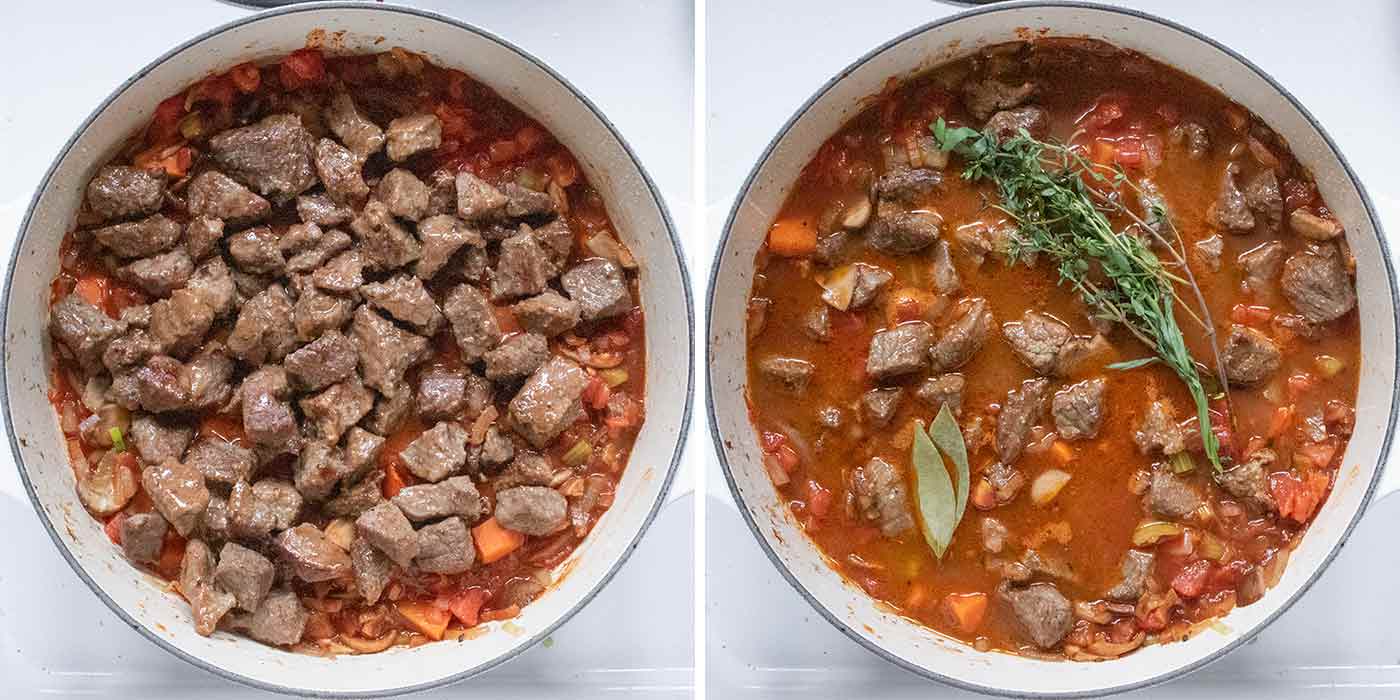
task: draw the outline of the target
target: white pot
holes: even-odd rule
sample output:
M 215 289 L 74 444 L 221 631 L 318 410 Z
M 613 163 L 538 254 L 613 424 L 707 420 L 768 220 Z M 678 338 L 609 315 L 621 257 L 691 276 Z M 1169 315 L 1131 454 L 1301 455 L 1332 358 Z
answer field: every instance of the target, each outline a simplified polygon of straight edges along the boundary
M 269 690 L 321 696 L 378 695 L 423 689 L 462 679 L 506 661 L 545 637 L 589 601 L 621 566 L 660 506 L 676 466 L 689 417 L 693 323 L 688 284 L 679 245 L 661 197 L 617 131 L 591 103 L 545 64 L 501 39 L 456 20 L 416 10 L 357 3 L 317 3 L 249 16 L 188 41 L 153 62 L 116 90 L 78 129 L 43 179 L 20 230 L 5 285 L 3 397 L 11 444 L 22 478 L 43 523 L 74 570 L 122 620 L 173 654 L 219 675 Z M 290 653 L 222 632 L 208 638 L 195 634 L 187 605 L 155 579 L 132 568 L 79 503 L 56 416 L 46 397 L 51 342 L 47 327 L 48 287 L 58 269 L 58 245 L 74 219 L 87 179 L 116 152 L 125 138 L 146 124 L 159 101 L 208 74 L 248 60 L 269 59 L 303 47 L 310 32 L 324 29 L 330 53 L 382 51 L 397 45 L 423 53 L 438 65 L 461 69 L 492 88 L 534 118 L 572 150 L 592 184 L 601 192 L 622 238 L 641 262 L 640 290 L 647 323 L 647 415 L 613 505 L 571 557 L 557 567 L 558 582 L 508 626 L 495 622 L 482 638 L 330 659 Z
M 870 52 L 821 88 L 786 124 L 754 167 L 731 212 L 712 271 L 708 304 L 709 411 L 713 435 L 731 488 L 759 542 L 795 589 L 847 636 L 890 661 L 923 676 L 973 690 L 1004 695 L 1055 697 L 1117 692 L 1160 682 L 1200 667 L 1244 643 L 1298 599 L 1334 557 L 1375 492 L 1394 490 L 1396 474 L 1382 484 L 1382 470 L 1391 442 L 1396 406 L 1396 287 L 1377 217 L 1361 185 L 1325 132 L 1296 100 L 1247 59 L 1190 29 L 1134 11 L 1084 4 L 1019 3 L 976 10 L 916 29 Z M 1187 641 L 1147 647 L 1117 660 L 1099 663 L 1050 662 L 1000 653 L 984 653 L 886 610 L 835 572 L 796 523 L 765 472 L 746 403 L 746 301 L 752 287 L 754 255 L 799 172 L 823 142 L 862 107 L 862 98 L 878 93 L 890 77 L 902 79 L 990 44 L 1017 40 L 1044 28 L 1050 35 L 1094 37 L 1140 53 L 1199 77 L 1259 115 L 1290 144 L 1299 161 L 1314 174 L 1321 193 L 1344 225 L 1357 262 L 1362 358 L 1356 429 L 1346 451 L 1336 487 L 1291 558 L 1281 581 L 1257 603 L 1238 609 Z

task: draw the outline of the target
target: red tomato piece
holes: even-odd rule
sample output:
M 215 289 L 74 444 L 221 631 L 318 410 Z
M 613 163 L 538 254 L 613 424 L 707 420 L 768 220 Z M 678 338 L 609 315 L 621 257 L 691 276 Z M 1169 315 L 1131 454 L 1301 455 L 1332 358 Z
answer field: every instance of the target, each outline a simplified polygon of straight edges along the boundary
M 279 65 L 279 77 L 285 89 L 293 90 L 320 82 L 325 78 L 325 68 L 322 53 L 317 49 L 300 49 L 288 55 Z
M 1193 598 L 1199 596 L 1203 590 L 1210 572 L 1210 564 L 1205 560 L 1198 559 L 1184 567 L 1173 579 L 1171 584 L 1173 589 L 1181 596 L 1187 598 Z

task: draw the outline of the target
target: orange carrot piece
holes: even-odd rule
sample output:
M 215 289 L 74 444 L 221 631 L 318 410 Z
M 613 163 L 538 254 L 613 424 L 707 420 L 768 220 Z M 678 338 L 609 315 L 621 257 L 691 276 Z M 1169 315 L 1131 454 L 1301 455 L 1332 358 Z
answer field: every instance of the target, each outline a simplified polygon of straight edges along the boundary
M 943 601 L 943 609 L 952 623 L 961 631 L 966 634 L 971 634 L 977 630 L 985 615 L 988 604 L 988 596 L 984 593 L 977 592 L 961 594 L 956 593 L 947 595 Z
M 440 608 L 429 602 L 404 601 L 397 603 L 396 608 L 399 615 L 420 632 L 434 641 L 441 640 L 452 617 L 451 611 Z
M 99 275 L 83 276 L 76 282 L 75 291 L 87 302 L 99 308 L 104 308 L 107 294 L 107 277 Z
M 774 223 L 768 235 L 769 250 L 775 254 L 787 257 L 799 257 L 811 255 L 816 250 L 817 232 L 805 219 L 783 219 Z
M 496 610 L 485 611 L 480 614 L 480 622 L 487 622 L 511 619 L 519 615 L 520 609 L 518 604 L 512 604 L 512 605 Z
M 499 560 L 521 546 L 526 538 L 524 534 L 502 527 L 493 516 L 472 529 L 473 538 L 478 549 L 481 562 L 488 564 Z

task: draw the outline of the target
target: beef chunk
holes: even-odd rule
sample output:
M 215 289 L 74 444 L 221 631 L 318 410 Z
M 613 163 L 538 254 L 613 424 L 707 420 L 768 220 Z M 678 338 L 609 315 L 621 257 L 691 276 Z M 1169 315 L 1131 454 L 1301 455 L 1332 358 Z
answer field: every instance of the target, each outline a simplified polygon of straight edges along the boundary
M 212 540 L 226 540 L 230 538 L 228 502 L 226 498 L 215 493 L 211 492 L 210 500 L 196 530 L 197 535 Z
M 390 581 L 392 570 L 392 560 L 375 548 L 364 537 L 356 537 L 352 543 L 350 551 L 353 573 L 357 591 L 367 604 L 372 605 L 377 602 Z
M 1219 234 L 1210 236 L 1195 243 L 1193 247 L 1197 256 L 1209 271 L 1218 272 L 1221 268 L 1221 260 L 1223 253 L 1224 240 Z
M 988 553 L 1001 553 L 1009 536 L 1009 532 L 1005 525 L 993 517 L 985 517 L 980 522 L 980 531 L 982 547 Z
M 541 486 L 519 486 L 502 491 L 497 494 L 494 516 L 503 527 L 529 535 L 544 536 L 555 532 L 566 523 L 568 505 L 566 499 L 555 490 Z
M 253 365 L 282 361 L 286 354 L 296 347 L 296 332 L 293 323 L 293 304 L 280 284 L 273 284 L 253 297 L 243 306 L 236 323 L 227 340 L 228 349 L 232 355 Z
M 998 597 L 1008 605 L 1019 630 L 1024 637 L 1043 649 L 1053 648 L 1067 635 L 1073 626 L 1074 619 L 1070 602 L 1052 583 L 1036 583 L 1023 588 L 1014 588 L 1004 581 L 997 589 Z
M 370 414 L 364 421 L 364 426 L 371 431 L 384 435 L 389 435 L 401 426 L 413 408 L 413 396 L 411 392 L 403 391 L 391 397 L 380 395 L 376 400 L 375 405 Z
M 199 471 L 173 459 L 168 459 L 160 464 L 147 466 L 142 473 L 142 486 L 156 508 L 182 537 L 187 535 L 193 530 L 209 501 L 209 492 Z
M 1151 575 L 1155 559 L 1154 553 L 1129 548 L 1120 564 L 1121 578 L 1120 582 L 1106 592 L 1105 597 L 1112 600 L 1123 602 L 1136 602 L 1146 590 L 1147 581 Z
M 403 488 L 391 500 L 410 521 L 421 522 L 454 516 L 459 516 L 470 522 L 480 518 L 484 506 L 479 493 L 469 477 L 461 476 L 449 478 L 437 484 L 421 484 Z
M 866 234 L 866 242 L 875 249 L 890 255 L 904 255 L 917 252 L 929 246 L 938 238 L 943 218 L 935 212 L 920 210 L 913 211 L 900 211 L 887 216 L 881 215 L 868 227 Z
M 1024 130 L 1033 138 L 1044 140 L 1049 130 L 1049 117 L 1045 110 L 1032 106 L 999 111 L 991 116 L 983 127 L 983 131 L 994 135 L 999 140 L 1005 140 L 1014 137 Z
M 123 325 L 112 319 L 102 310 L 86 301 L 76 293 L 71 293 L 52 306 L 50 313 L 50 328 L 55 338 L 66 347 L 85 369 L 92 371 L 101 367 L 101 358 L 108 344 L 123 332 Z
M 892 328 L 876 332 L 872 338 L 866 364 L 866 374 L 877 380 L 883 380 L 919 371 L 927 366 L 929 349 L 932 341 L 932 330 L 928 322 L 914 321 L 901 324 Z
M 344 454 L 334 443 L 324 439 L 310 440 L 302 449 L 293 471 L 293 484 L 307 501 L 320 502 L 331 496 L 342 479 L 349 475 L 351 469 L 347 463 Z
M 501 191 L 507 198 L 505 212 L 508 217 L 517 218 L 535 218 L 549 215 L 554 213 L 554 203 L 546 193 L 530 189 L 509 181 L 501 187 Z
M 126 166 L 109 166 L 102 167 L 88 184 L 86 190 L 86 199 L 89 211 L 103 220 L 126 219 L 154 214 L 161 209 L 165 190 L 164 179 L 159 175 L 147 170 Z
M 1246 326 L 1235 324 L 1231 328 L 1223 353 L 1223 360 L 1225 373 L 1231 383 L 1242 386 L 1254 385 L 1266 380 L 1276 372 L 1281 364 L 1281 352 L 1277 344 L 1264 333 Z
M 1185 145 L 1188 157 L 1194 160 L 1200 160 L 1210 153 L 1211 145 L 1210 136 L 1206 127 L 1194 122 L 1183 122 L 1172 127 L 1168 131 L 1168 141 L 1175 145 Z
M 216 587 L 212 579 L 215 565 L 214 556 L 207 544 L 197 539 L 191 539 L 186 544 L 178 582 L 180 592 L 190 603 L 196 631 L 200 636 L 212 635 L 220 620 L 237 604 L 234 596 Z
M 420 333 L 430 336 L 436 334 L 443 322 L 443 315 L 419 278 L 405 274 L 399 274 L 384 282 L 365 284 L 360 291 L 368 304 L 409 325 Z
M 1282 243 L 1275 240 L 1260 245 L 1238 256 L 1237 264 L 1245 275 L 1242 285 L 1245 290 L 1255 295 L 1263 295 L 1271 291 L 1274 278 L 1278 276 L 1286 251 Z
M 466 464 L 466 448 L 467 434 L 465 428 L 453 421 L 442 421 L 423 433 L 402 450 L 400 457 L 404 464 L 415 476 L 426 481 L 435 483 L 441 481 L 450 474 L 460 470 Z
M 301 640 L 309 616 L 296 593 L 288 589 L 279 589 L 268 594 L 248 622 L 248 634 L 256 640 L 273 646 L 290 646 Z
M 529 451 L 522 451 L 517 453 L 509 465 L 497 476 L 490 481 L 497 493 L 520 486 L 549 486 L 553 481 L 554 469 L 548 459 L 537 453 Z
M 252 125 L 225 131 L 210 138 L 209 145 L 214 161 L 230 175 L 265 196 L 284 201 L 307 190 L 317 181 L 312 162 L 314 138 L 302 125 L 300 119 L 292 114 L 280 114 L 267 117 Z
M 1170 456 L 1185 450 L 1183 432 L 1175 417 L 1170 405 L 1163 401 L 1153 401 L 1148 406 L 1134 435 L 1134 439 L 1140 450 L 1145 454 L 1157 452 Z
M 284 530 L 292 526 L 296 521 L 304 503 L 303 498 L 292 483 L 283 480 L 270 478 L 260 480 L 250 485 L 245 482 L 237 482 L 231 491 L 228 503 L 230 532 L 239 538 L 258 539 L 266 537 L 270 532 Z
M 536 333 L 520 333 L 510 337 L 498 346 L 484 355 L 486 378 L 494 381 L 525 376 L 534 372 L 550 357 L 548 342 L 544 336 Z
M 428 177 L 427 184 L 429 191 L 429 202 L 427 210 L 427 216 L 434 216 L 448 214 L 455 214 L 457 195 L 455 180 L 455 173 L 446 169 L 439 169 L 432 172 Z
M 189 377 L 184 366 L 178 360 L 164 355 L 157 355 L 148 359 L 145 364 L 136 371 L 137 393 L 141 407 L 153 413 L 183 410 L 190 406 L 190 392 Z
M 129 439 L 144 464 L 159 464 L 167 460 L 181 460 L 194 434 L 194 429 L 184 421 L 137 412 L 132 418 Z
M 573 251 L 575 235 L 565 220 L 560 218 L 534 229 L 533 235 L 549 257 L 552 268 L 550 276 L 555 276 L 563 271 Z M 631 257 L 619 255 L 615 257 L 609 256 L 611 260 L 627 267 L 629 263 L 624 259 Z M 598 234 L 606 237 L 601 240 L 613 241 L 606 233 Z M 632 261 L 631 267 L 635 267 L 635 261 Z
M 802 330 L 807 337 L 816 342 L 826 342 L 830 340 L 831 332 L 831 326 L 828 308 L 824 303 L 813 307 L 803 315 Z
M 341 142 L 362 162 L 383 147 L 385 139 L 383 131 L 373 122 L 360 113 L 351 97 L 346 93 L 338 92 L 329 100 L 323 113 L 325 123 Z
M 947 242 L 941 240 L 934 244 L 931 267 L 933 288 L 936 292 L 946 295 L 954 294 L 961 289 L 961 279 L 952 261 L 950 247 Z
M 1014 463 L 1024 449 L 1030 430 L 1040 419 L 1049 389 L 1049 380 L 1038 378 L 1023 381 L 1019 389 L 1008 392 L 997 422 L 996 447 L 1001 460 L 1006 466 Z
M 228 542 L 222 548 L 219 555 L 219 562 L 214 572 L 214 581 L 219 587 L 233 595 L 237 601 L 239 608 L 249 612 L 256 611 L 271 590 L 275 575 L 275 567 L 269 559 L 261 554 L 236 543 Z
M 585 320 L 599 320 L 626 313 L 631 310 L 633 303 L 621 270 L 616 264 L 604 259 L 590 259 L 579 264 L 561 275 L 560 283 L 569 297 L 580 305 L 581 317 Z
M 936 412 L 945 404 L 954 415 L 960 413 L 962 397 L 966 384 L 965 378 L 959 373 L 949 373 L 934 377 L 926 378 L 917 388 L 916 395 L 919 399 L 927 404 Z
M 514 446 L 510 439 L 496 426 L 492 424 L 487 430 L 479 451 L 479 460 L 482 466 L 489 468 L 494 468 L 511 461 L 514 455 Z
M 463 520 L 458 517 L 452 517 L 437 523 L 426 526 L 417 532 L 418 552 L 415 562 L 420 570 L 430 573 L 447 574 L 458 574 L 469 570 L 475 563 L 476 552 L 472 537 Z
M 351 573 L 351 565 L 348 553 L 326 538 L 324 531 L 309 523 L 303 523 L 284 531 L 277 536 L 276 541 L 280 557 L 290 565 L 295 576 L 309 583 L 332 580 Z
M 350 221 L 353 217 L 354 213 L 351 208 L 342 206 L 333 201 L 327 194 L 313 194 L 299 196 L 295 205 L 300 219 L 305 223 L 312 223 L 322 226 L 336 226 Z
M 193 262 L 184 248 L 176 248 L 171 251 L 135 261 L 118 269 L 117 277 L 137 286 L 152 296 L 166 297 L 174 290 L 185 285 L 193 271 Z
M 396 222 L 385 205 L 377 200 L 370 200 L 351 222 L 351 229 L 360 242 L 360 252 L 367 263 L 380 269 L 395 270 L 419 259 L 422 247 L 413 236 Z
M 425 281 L 433 278 L 449 261 L 456 252 L 464 245 L 480 247 L 485 243 L 480 234 L 455 216 L 448 214 L 440 214 L 423 219 L 417 226 L 417 233 L 422 244 L 421 255 L 414 267 L 414 274 Z
M 1268 474 L 1270 469 L 1277 460 L 1277 455 L 1272 449 L 1262 448 L 1254 451 L 1244 463 L 1219 473 L 1215 479 L 1224 490 L 1260 511 L 1277 511 L 1277 505 L 1270 491 Z
M 812 255 L 812 259 L 820 265 L 835 266 L 844 259 L 846 250 L 853 239 L 849 231 L 841 230 L 819 237 L 816 248 Z
M 166 520 L 158 513 L 139 513 L 129 515 L 120 522 L 121 544 L 125 555 L 133 561 L 148 564 L 155 564 L 160 558 L 164 538 L 168 528 Z
M 375 190 L 375 197 L 385 203 L 390 212 L 397 217 L 417 222 L 427 215 L 430 192 L 427 186 L 409 171 L 401 168 L 395 168 L 384 175 Z
M 399 507 L 390 502 L 383 502 L 360 515 L 355 522 L 356 533 L 401 566 L 407 566 L 419 552 L 418 538 L 409 521 Z
M 1057 392 L 1052 401 L 1052 412 L 1055 422 L 1056 430 L 1060 437 L 1067 440 L 1088 439 L 1096 436 L 1103 421 L 1103 405 L 1106 382 L 1101 378 L 1095 378 L 1076 383 Z
M 962 300 L 950 313 L 951 321 L 946 325 L 942 333 L 927 351 L 934 372 L 946 372 L 962 366 L 980 349 L 990 334 L 993 318 L 985 298 L 975 297 Z
M 1284 295 L 1305 319 L 1317 324 L 1340 318 L 1356 305 L 1356 294 L 1349 275 L 1338 253 L 1331 251 L 1329 255 L 1321 251 L 1304 251 L 1290 256 L 1284 264 L 1280 282 Z
M 870 427 L 878 429 L 888 425 L 893 418 L 903 395 L 903 389 L 899 387 L 888 387 L 869 390 L 862 395 L 861 400 L 863 414 L 866 422 Z
M 883 202 L 897 202 L 907 204 L 917 203 L 926 196 L 936 191 L 942 182 L 942 174 L 935 170 L 920 168 L 896 168 L 879 177 L 874 184 L 873 189 L 877 198 Z
M 1254 229 L 1255 219 L 1243 192 L 1239 188 L 1235 179 L 1240 168 L 1233 163 L 1228 165 L 1222 175 L 1217 201 L 1212 204 L 1208 212 L 1208 217 L 1213 224 L 1234 233 L 1248 233 Z
M 386 153 L 391 160 L 401 162 L 418 153 L 435 149 L 442 144 L 441 121 L 433 114 L 417 114 L 395 119 L 390 122 L 386 134 L 387 142 Z
M 457 196 L 457 214 L 468 222 L 491 216 L 504 209 L 508 200 L 504 194 L 488 183 L 468 171 L 461 171 L 456 175 L 455 184 Z
M 134 367 L 144 364 L 146 360 L 162 351 L 162 345 L 146 330 L 139 328 L 129 328 L 126 332 L 111 341 L 101 355 L 103 364 L 115 375 Z
M 1310 212 L 1305 209 L 1300 208 L 1292 211 L 1289 215 L 1289 226 L 1295 233 L 1309 240 L 1323 242 L 1335 239 L 1342 235 L 1343 231 L 1342 225 L 1334 219 L 1321 217 Z
M 346 459 L 354 474 L 359 475 L 367 472 L 376 466 L 376 459 L 385 442 L 385 438 L 358 427 L 352 427 L 346 432 L 345 449 Z
M 240 183 L 216 170 L 207 170 L 190 181 L 187 190 L 187 207 L 190 215 L 222 220 L 233 225 L 244 225 L 265 219 L 272 209 L 268 201 Z
M 279 366 L 266 366 L 245 378 L 241 388 L 242 417 L 245 434 L 255 445 L 285 452 L 295 452 L 298 447 L 298 425 L 287 398 L 291 394 L 285 371 Z
M 314 427 L 316 435 L 330 442 L 338 441 L 345 431 L 360 420 L 372 410 L 374 402 L 374 394 L 363 385 L 357 376 L 352 374 L 348 379 L 333 385 L 313 396 L 301 399 L 299 405 L 309 424 Z
M 419 376 L 416 401 L 420 415 L 430 419 L 447 419 L 459 415 L 466 403 L 467 371 L 463 369 L 435 365 L 424 369 Z
M 348 249 L 352 244 L 351 238 L 341 230 L 333 229 L 322 232 L 319 226 L 310 223 L 292 225 L 280 241 L 279 246 L 285 255 L 289 255 L 285 267 L 289 273 L 304 273 L 313 271 L 322 266 L 334 257 Z
M 235 305 L 236 287 L 228 267 L 222 258 L 215 257 L 200 265 L 194 272 L 186 285 L 187 292 L 209 307 L 215 316 L 222 316 L 232 311 Z
M 298 387 L 311 391 L 318 391 L 355 373 L 358 357 L 357 349 L 352 341 L 337 330 L 329 330 L 316 340 L 287 355 L 283 365 L 289 377 Z
M 351 205 L 366 198 L 371 192 L 361 173 L 362 162 L 355 154 L 332 139 L 322 138 L 315 144 L 314 161 L 317 172 L 331 198 L 342 205 Z
M 1092 340 L 1088 337 L 1074 335 L 1067 326 L 1051 316 L 1028 310 L 1019 321 L 1003 324 L 1003 335 L 1021 360 L 1042 376 L 1064 376 L 1089 353 Z
M 484 283 L 488 281 L 491 263 L 490 255 L 484 247 L 474 247 L 468 246 L 463 249 L 453 259 L 452 273 L 465 281 L 480 283 Z
M 339 254 L 312 273 L 313 284 L 317 287 L 332 293 L 344 294 L 356 291 L 363 283 L 363 271 L 365 260 L 358 250 L 348 250 Z
M 550 359 L 531 376 L 509 403 L 508 414 L 518 433 L 539 450 L 544 448 L 577 419 L 582 410 L 581 395 L 589 382 L 588 375 L 577 364 L 565 358 L 556 356 Z
M 576 302 L 566 298 L 551 290 L 547 290 L 541 294 L 523 300 L 513 305 L 512 312 L 523 328 L 527 331 L 552 337 L 573 329 L 578 324 L 581 314 L 581 306 Z
M 228 248 L 230 256 L 238 268 L 245 272 L 258 275 L 279 275 L 284 272 L 286 262 L 279 246 L 279 238 L 270 227 L 262 226 L 241 231 L 228 237 Z
M 183 232 L 182 225 L 160 214 L 155 214 L 147 218 L 132 222 L 121 223 L 94 230 L 93 235 L 98 242 L 117 256 L 123 258 L 136 258 L 150 256 L 172 248 L 179 240 Z
M 227 356 L 222 344 L 212 341 L 186 365 L 186 372 L 189 378 L 190 394 L 190 404 L 193 408 L 203 410 L 216 408 L 226 403 L 232 393 L 231 379 L 233 372 L 233 363 Z
M 464 284 L 456 287 L 449 293 L 443 304 L 443 312 L 451 323 L 454 335 L 466 362 L 471 363 L 480 360 L 485 353 L 495 347 L 502 340 L 502 334 L 492 306 L 485 296 L 474 287 Z
M 400 329 L 378 314 L 363 306 L 355 311 L 351 329 L 351 335 L 358 349 L 360 370 L 364 377 L 364 383 L 385 395 L 395 395 L 405 390 L 403 377 L 408 368 L 426 359 L 430 353 L 427 339 Z
M 1036 91 L 1036 87 L 1033 83 L 1025 82 L 1018 85 L 1004 82 L 993 77 L 980 80 L 969 80 L 962 85 L 962 101 L 970 113 L 979 120 L 986 120 L 999 110 L 1006 110 L 1018 107 L 1029 101 Z
M 1284 203 L 1277 178 L 1273 170 L 1265 169 L 1258 173 L 1247 182 L 1244 189 L 1245 202 L 1260 218 L 1269 231 L 1276 231 L 1281 223 Z
M 545 251 L 527 229 L 522 228 L 520 232 L 502 241 L 495 273 L 491 283 L 491 294 L 494 299 L 512 299 L 538 294 L 544 291 L 554 269 Z
M 896 537 L 914 528 L 915 522 L 910 510 L 904 479 L 898 468 L 876 456 L 864 465 L 855 469 L 851 477 L 851 490 L 855 497 L 858 512 L 868 521 L 878 524 L 886 537 Z
M 343 484 L 339 493 L 322 505 L 322 510 L 329 515 L 339 517 L 358 517 L 363 513 L 383 502 L 382 484 L 385 472 L 377 469 L 367 473 L 359 480 L 347 485 Z
M 1168 468 L 1159 468 L 1153 475 L 1147 495 L 1148 508 L 1154 513 L 1161 516 L 1174 519 L 1184 517 L 1197 509 L 1203 501 L 1202 497 L 1189 482 L 1178 476 Z
M 805 391 L 815 371 L 815 365 L 805 360 L 794 358 L 773 356 L 762 359 L 758 364 L 758 368 L 762 375 L 778 383 L 790 392 L 801 393 Z
M 300 341 L 311 341 L 341 327 L 351 318 L 355 305 L 354 300 L 325 293 L 314 287 L 307 287 L 299 296 L 293 310 L 293 325 L 296 339 Z
M 257 466 L 256 456 L 250 450 L 217 437 L 201 437 L 191 445 L 185 457 L 185 463 L 198 470 L 207 482 L 230 487 L 239 482 L 250 480 Z
M 225 222 L 219 219 L 202 216 L 194 216 L 187 225 L 185 233 L 185 250 L 192 259 L 198 261 L 213 255 L 218 249 L 218 245 L 224 236 Z

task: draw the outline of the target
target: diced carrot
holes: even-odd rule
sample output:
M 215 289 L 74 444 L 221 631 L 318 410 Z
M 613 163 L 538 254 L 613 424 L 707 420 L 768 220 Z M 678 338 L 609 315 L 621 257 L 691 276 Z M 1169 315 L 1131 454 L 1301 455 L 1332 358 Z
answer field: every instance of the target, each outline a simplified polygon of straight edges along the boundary
M 979 628 L 988 607 L 988 599 L 987 594 L 980 592 L 956 594 L 946 595 L 942 602 L 943 609 L 949 620 L 961 631 L 965 634 L 972 634 Z
M 482 588 L 470 588 L 453 597 L 450 602 L 449 609 L 453 615 L 466 627 L 471 627 L 478 624 L 482 606 L 490 596 L 489 592 Z
M 1277 438 L 1285 432 L 1292 426 L 1295 413 L 1295 407 L 1291 403 L 1290 405 L 1276 407 L 1270 421 L 1269 429 L 1267 434 L 1270 439 Z
M 448 610 L 440 608 L 430 602 L 410 601 L 402 601 L 396 604 L 396 611 L 410 624 L 420 632 L 434 641 L 441 640 L 452 617 L 452 613 Z
M 1171 583 L 1172 588 L 1181 596 L 1187 598 L 1193 598 L 1199 596 L 1203 590 L 1210 572 L 1210 563 L 1203 559 L 1199 559 L 1185 566 L 1173 579 Z
M 496 519 L 492 517 L 472 528 L 473 538 L 479 553 L 481 562 L 488 564 L 501 559 L 520 547 L 525 539 L 525 534 L 502 527 Z
M 1323 500 L 1330 485 L 1330 480 L 1326 473 L 1318 471 L 1309 473 L 1305 479 L 1283 472 L 1270 475 L 1270 491 L 1278 506 L 1280 515 L 1291 519 L 1299 523 L 1306 523 L 1312 516 L 1319 503 Z
M 1050 452 L 1059 464 L 1064 465 L 1070 463 L 1074 457 L 1074 452 L 1067 442 L 1060 440 L 1055 440 L 1051 445 Z
M 480 618 L 481 623 L 488 622 L 512 619 L 518 616 L 520 612 L 520 607 L 516 604 L 511 605 L 497 610 L 491 610 L 481 613 Z
M 88 303 L 101 308 L 105 308 L 107 292 L 108 278 L 104 275 L 91 275 L 80 278 L 76 284 L 75 291 Z
M 229 76 L 239 91 L 245 93 L 254 93 L 260 85 L 260 72 L 257 66 L 250 62 L 245 62 L 230 69 Z
M 808 256 L 815 252 L 817 240 L 817 230 L 805 219 L 788 218 L 775 222 L 769 232 L 768 239 L 769 250 L 774 254 L 787 257 L 799 257 Z

